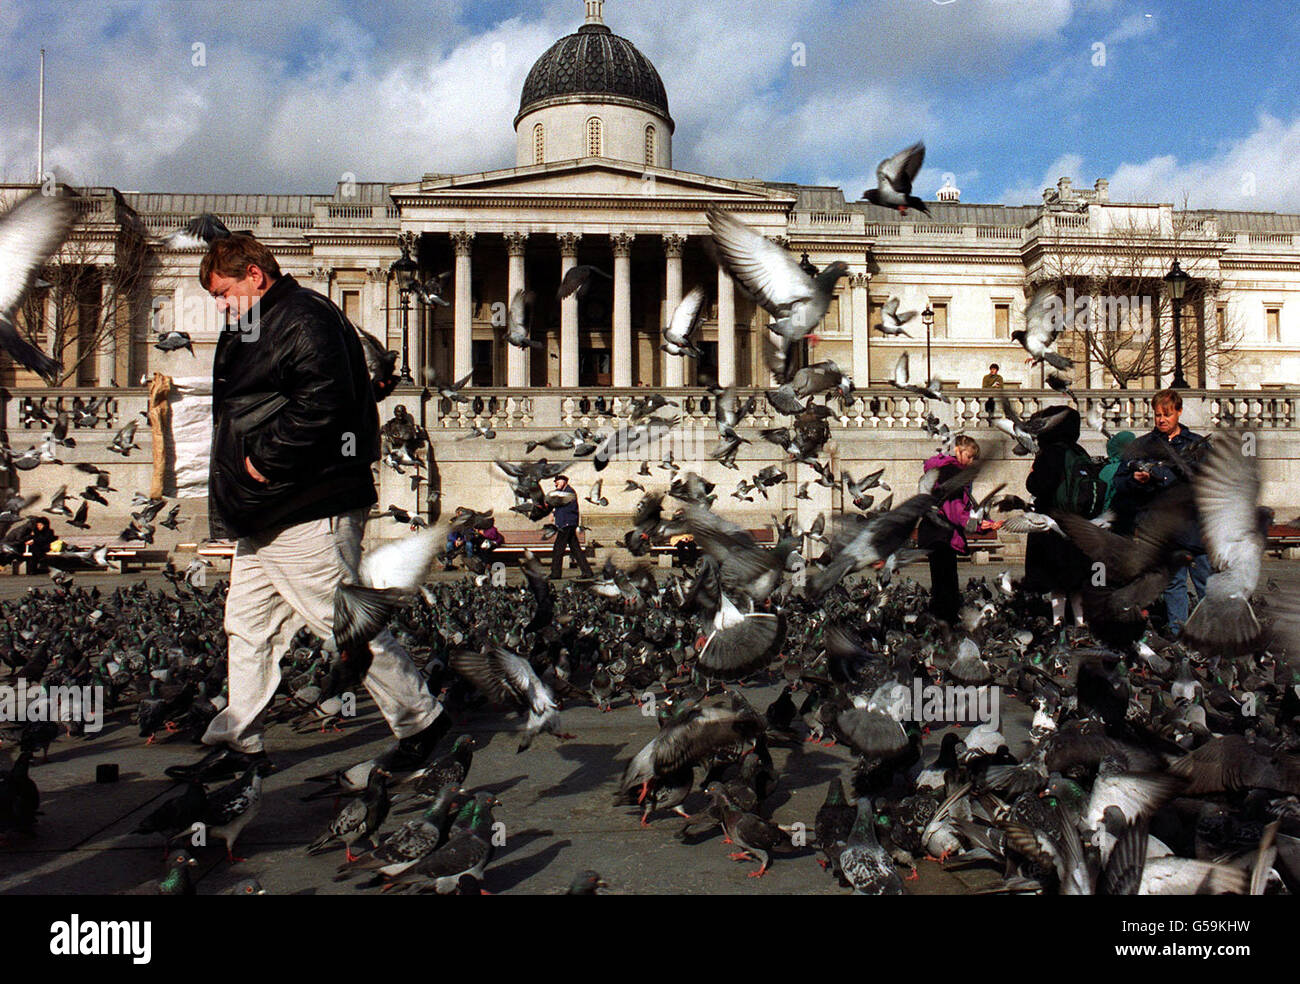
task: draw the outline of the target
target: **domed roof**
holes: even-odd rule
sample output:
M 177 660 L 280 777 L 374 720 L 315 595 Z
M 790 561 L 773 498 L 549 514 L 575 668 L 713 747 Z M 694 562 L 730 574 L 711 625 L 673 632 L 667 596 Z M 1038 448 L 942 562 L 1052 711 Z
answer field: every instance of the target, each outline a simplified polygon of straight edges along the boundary
M 665 89 L 659 74 L 647 58 L 629 41 L 612 33 L 605 24 L 583 24 L 577 32 L 560 39 L 538 59 L 528 75 L 523 88 L 517 121 L 530 109 L 550 99 L 580 95 L 621 97 L 642 103 L 670 120 Z

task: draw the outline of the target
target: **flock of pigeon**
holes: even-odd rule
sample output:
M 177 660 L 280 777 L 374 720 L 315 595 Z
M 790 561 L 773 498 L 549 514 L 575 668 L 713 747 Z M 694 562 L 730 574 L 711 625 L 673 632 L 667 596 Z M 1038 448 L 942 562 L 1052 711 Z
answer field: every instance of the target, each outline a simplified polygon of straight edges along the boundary
M 682 843 L 704 851 L 719 833 L 754 876 L 813 855 L 838 882 L 858 894 L 898 894 L 921 863 L 991 870 L 990 892 L 1081 894 L 1293 893 L 1300 881 L 1300 601 L 1260 581 L 1269 513 L 1260 506 L 1258 462 L 1231 431 L 1217 435 L 1192 480 L 1129 539 L 1068 513 L 1041 514 L 997 488 L 974 511 L 1015 513 L 1021 530 L 1053 530 L 1103 565 L 1109 577 L 1084 592 L 1084 625 L 1054 624 L 1046 601 L 1003 576 L 970 581 L 956 625 L 929 614 L 927 590 L 897 572 L 924 554 L 910 548 L 916 523 L 980 474 L 978 462 L 942 484 L 932 472 L 899 504 L 879 471 L 857 481 L 821 460 L 833 400 L 852 402 L 854 382 L 832 362 L 799 366 L 800 344 L 819 325 L 845 263 L 813 275 L 733 216 L 708 213 L 717 257 L 774 318 L 765 354 L 779 383 L 765 397 L 791 424 L 760 433 L 829 487 L 844 483 L 854 508 L 803 531 L 791 516 L 774 518 L 772 547 L 719 513 L 716 486 L 666 456 L 664 489 L 655 486 L 648 450 L 676 424 L 663 395 L 646 394 L 609 433 L 565 432 L 532 443 L 527 451 L 572 452 L 573 460 L 498 461 L 523 513 L 537 520 L 578 493 L 542 491 L 541 481 L 580 462 L 643 461 L 625 491 L 642 493 L 620 547 L 634 559 L 684 533 L 700 551 L 692 570 L 659 578 L 645 561 L 607 562 L 594 580 L 556 587 L 532 552 L 524 552 L 522 587 L 501 586 L 486 572 L 430 587 L 426 576 L 444 531 L 422 529 L 367 554 L 355 583 L 340 586 L 332 641 L 299 632 L 283 657 L 283 683 L 268 719 L 303 732 L 330 727 L 367 667 L 340 660 L 388 625 L 417 661 L 430 689 L 462 726 L 490 706 L 518 712 L 521 754 L 550 755 L 566 704 L 639 715 L 652 694 L 659 732 L 609 777 L 615 808 L 632 808 L 629 829 L 678 814 Z M 1 605 L 0 663 L 32 684 L 104 687 L 114 722 L 156 742 L 197 738 L 224 703 L 223 583 L 208 588 L 170 567 L 171 591 L 119 587 L 110 596 L 61 576 L 53 587 Z M 305 850 L 344 849 L 338 879 L 383 892 L 477 893 L 492 887 L 495 811 L 507 809 L 472 771 L 475 742 L 464 732 L 428 767 L 402 775 L 382 755 L 319 778 L 320 794 L 348 801 Z M 199 822 L 230 854 L 262 804 L 264 776 L 255 768 L 220 790 L 188 783 L 140 823 L 140 835 L 160 834 L 168 847 Z M 895 698 L 923 683 L 1009 696 L 1034 709 L 1028 742 L 1009 741 L 990 720 L 952 719 L 933 757 L 922 753 L 929 728 Z M 39 837 L 35 756 L 62 736 L 60 727 L 34 722 L 8 729 L 19 754 L 0 774 L 0 837 Z M 1197 521 L 1217 573 L 1178 639 L 1161 638 L 1149 611 L 1180 561 L 1176 530 Z M 829 783 L 810 838 L 782 809 L 800 780 L 792 750 L 812 740 L 847 747 L 856 763 Z M 756 398 L 710 386 L 719 442 L 711 458 L 733 469 Z M 923 208 L 909 193 L 924 151 L 920 144 L 882 163 L 876 205 Z M 665 333 L 665 349 L 690 357 L 705 297 L 699 287 L 688 292 Z M 1024 454 L 1063 420 L 1060 406 L 1019 419 L 1006 404 L 1004 429 Z M 1068 369 L 1036 299 L 1020 340 L 1033 360 Z M 173 851 L 152 891 L 192 892 L 190 853 Z M 746 502 L 789 478 L 784 466 L 766 467 L 731 493 Z M 937 380 L 912 385 L 904 353 L 891 382 L 925 400 L 947 400 Z M 409 418 L 386 424 L 391 453 L 427 441 Z M 523 293 L 511 302 L 511 343 L 527 342 Z M 899 334 L 914 315 L 890 302 L 879 330 Z M 491 514 L 462 507 L 450 521 L 466 529 L 492 523 Z M 596 892 L 604 879 L 583 870 L 569 891 Z M 599 474 L 584 499 L 600 509 L 608 504 Z M 929 415 L 926 430 L 948 447 L 955 436 Z M 580 298 L 595 268 L 576 273 L 566 287 Z M 754 706 L 755 683 L 781 688 L 773 700 Z M 398 803 L 420 812 L 419 820 L 389 822 Z M 463 380 L 438 387 L 443 398 L 463 401 Z M 391 353 L 375 342 L 377 371 L 391 373 Z M 236 891 L 260 893 L 255 879 Z

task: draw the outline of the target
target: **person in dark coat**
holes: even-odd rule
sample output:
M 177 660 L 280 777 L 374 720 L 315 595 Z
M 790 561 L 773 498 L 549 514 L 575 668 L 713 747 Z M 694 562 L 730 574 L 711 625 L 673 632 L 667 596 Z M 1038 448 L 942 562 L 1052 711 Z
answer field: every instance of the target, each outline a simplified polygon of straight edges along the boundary
M 1180 423 L 1182 399 L 1177 390 L 1167 389 L 1156 393 L 1152 400 L 1155 425 L 1153 431 L 1133 441 L 1124 452 L 1114 480 L 1115 490 L 1116 531 L 1128 534 L 1141 525 L 1151 509 L 1158 508 L 1161 495 L 1178 485 L 1187 483 L 1192 479 L 1183 466 L 1194 469 L 1204 455 L 1206 439 Z M 1175 546 L 1187 551 L 1192 557 L 1190 565 L 1173 573 L 1164 593 L 1168 632 L 1177 634 L 1188 617 L 1190 605 L 1187 581 L 1189 572 L 1198 599 L 1205 597 L 1210 565 L 1194 513 L 1174 540 Z M 1170 454 L 1171 449 L 1183 465 Z
M 356 581 L 367 516 L 378 499 L 370 464 L 379 459 L 379 416 L 359 334 L 334 303 L 282 272 L 272 252 L 254 237 L 238 234 L 215 240 L 199 266 L 199 280 L 234 329 L 222 331 L 214 353 L 208 505 L 212 535 L 236 538 L 224 616 L 229 683 L 227 704 L 210 723 L 202 741 L 213 750 L 197 762 L 165 769 L 170 778 L 205 783 L 232 777 L 251 767 L 270 767 L 263 743 L 264 711 L 280 689 L 283 643 L 295 626 L 304 624 L 321 639 L 332 638 L 337 584 Z M 363 681 L 397 741 L 385 760 L 387 770 L 411 771 L 424 763 L 452 722 L 395 636 L 386 629 L 370 640 L 371 662 Z
M 918 547 L 928 551 L 931 575 L 931 613 L 951 625 L 956 623 L 961 601 L 957 564 L 958 555 L 965 553 L 967 548 L 966 533 L 970 527 L 971 511 L 975 504 L 968 484 L 950 498 L 939 504 L 938 510 L 943 517 L 943 522 L 926 515 L 919 521 L 917 537 Z M 953 454 L 938 454 L 926 460 L 923 467 L 926 472 L 938 469 L 935 485 L 942 484 L 970 465 L 979 457 L 979 443 L 965 434 L 956 438 Z M 1002 523 L 984 520 L 979 525 L 979 529 L 997 529 Z
M 1028 533 L 1026 546 L 1024 590 L 1050 595 L 1054 625 L 1063 622 L 1068 597 L 1076 626 L 1083 623 L 1081 590 L 1086 583 L 1091 570 L 1091 561 L 1073 542 L 1053 532 Z M 1065 478 L 1066 453 L 1073 448 L 1086 454 L 1078 444 L 1081 426 L 1080 414 L 1071 407 L 1056 425 L 1038 436 L 1039 450 L 1026 483 L 1027 490 L 1034 498 L 1034 508 L 1036 512 L 1060 511 L 1055 497 Z
M 26 564 L 26 574 L 38 574 L 47 572 L 49 568 L 45 565 L 44 560 L 56 538 L 53 530 L 48 520 L 43 517 L 38 517 L 35 521 L 31 534 L 25 542 L 26 549 L 31 555 Z
M 594 577 L 592 570 L 578 541 L 579 511 L 576 493 L 569 486 L 567 475 L 557 475 L 554 479 L 555 487 L 552 495 L 548 497 L 549 513 L 553 514 L 557 532 L 552 550 L 552 567 L 550 577 L 554 581 L 562 578 L 564 552 L 568 548 L 583 577 L 590 579 Z

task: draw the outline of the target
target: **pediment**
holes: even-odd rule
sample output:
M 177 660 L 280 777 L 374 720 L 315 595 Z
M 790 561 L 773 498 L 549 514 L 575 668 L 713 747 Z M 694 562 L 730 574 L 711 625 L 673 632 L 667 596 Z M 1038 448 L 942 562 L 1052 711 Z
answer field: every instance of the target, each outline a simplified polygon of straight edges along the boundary
M 590 197 L 607 200 L 621 197 L 642 200 L 648 195 L 673 199 L 746 200 L 778 206 L 791 204 L 796 200 L 792 194 L 754 182 L 743 182 L 659 168 L 641 168 L 601 159 L 587 159 L 538 166 L 442 177 L 392 186 L 390 193 L 394 199 L 425 199 L 431 202 L 444 197 L 565 199 Z

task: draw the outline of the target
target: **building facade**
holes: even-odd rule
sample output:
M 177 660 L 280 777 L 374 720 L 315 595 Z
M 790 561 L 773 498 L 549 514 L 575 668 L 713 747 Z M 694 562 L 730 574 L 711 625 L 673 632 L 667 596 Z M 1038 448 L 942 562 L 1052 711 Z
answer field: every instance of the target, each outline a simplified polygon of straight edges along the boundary
M 401 350 L 404 321 L 413 376 L 432 373 L 486 387 L 690 386 L 703 371 L 723 384 L 767 385 L 762 342 L 770 316 L 734 286 L 710 253 L 706 209 L 725 208 L 815 267 L 840 259 L 850 266 L 808 358 L 836 360 L 862 386 L 888 379 L 899 352 L 909 350 L 915 377 L 926 332 L 918 317 L 904 339 L 874 331 L 882 304 L 895 295 L 903 310 L 932 309 L 931 373 L 949 385 L 975 387 L 994 361 L 1011 386 L 1041 387 L 1010 334 L 1023 325 L 1026 300 L 1041 284 L 1059 284 L 1093 297 L 1094 313 L 1135 298 L 1134 308 L 1061 340 L 1079 364 L 1080 388 L 1166 385 L 1173 375 L 1171 302 L 1163 279 L 1175 258 L 1193 279 L 1180 309 L 1185 374 L 1191 387 L 1256 389 L 1288 386 L 1300 378 L 1300 215 L 1178 210 L 1171 205 L 1111 202 L 1105 181 L 1080 191 L 1065 177 L 1039 203 L 1016 207 L 961 202 L 957 188 L 942 188 L 928 215 L 898 212 L 846 199 L 842 189 L 709 176 L 673 169 L 673 122 L 664 85 L 648 59 L 603 23 L 600 1 L 589 0 L 585 24 L 542 54 L 526 80 L 516 121 L 516 167 L 473 174 L 431 174 L 395 184 L 341 181 L 330 195 L 141 194 L 109 188 L 62 189 L 80 199 L 82 219 L 69 247 L 79 276 L 37 292 L 26 319 L 48 352 L 56 347 L 71 371 L 65 385 L 135 385 L 154 371 L 188 375 L 207 370 L 218 333 L 216 312 L 195 278 L 202 250 L 169 249 L 160 238 L 203 211 L 219 215 L 231 230 L 248 230 L 271 245 L 287 271 L 332 297 L 358 326 Z M 681 295 L 699 283 L 710 291 L 701 364 L 662 353 L 660 333 Z M 406 241 L 426 278 L 450 273 L 450 307 L 427 306 L 397 290 L 391 267 Z M 529 331 L 545 348 L 524 351 L 504 343 L 506 305 L 519 288 L 532 291 Z M 600 269 L 583 300 L 556 300 L 556 287 L 577 263 Z M 196 354 L 152 349 L 155 334 L 175 327 L 192 335 Z M 38 381 L 3 358 L 0 383 L 21 387 Z M 33 189 L 11 184 L 0 195 L 11 201 Z

